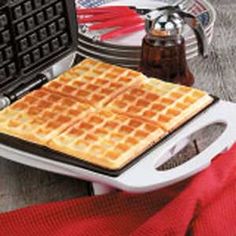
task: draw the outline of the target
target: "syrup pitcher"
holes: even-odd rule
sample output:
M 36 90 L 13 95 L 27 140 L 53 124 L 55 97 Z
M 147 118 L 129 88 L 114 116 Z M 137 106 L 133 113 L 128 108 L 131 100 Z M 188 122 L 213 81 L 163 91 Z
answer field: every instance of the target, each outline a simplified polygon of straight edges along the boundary
M 185 24 L 189 25 L 195 33 L 197 39 L 199 51 L 203 57 L 207 57 L 207 42 L 204 30 L 201 23 L 194 15 L 184 12 L 178 7 L 165 7 L 151 12 L 147 15 L 145 24 L 147 33 L 143 40 L 142 47 L 142 51 L 140 69 L 144 74 L 150 77 L 155 77 L 167 81 L 190 86 L 194 84 L 194 78 L 187 65 L 185 46 L 185 40 L 182 34 Z

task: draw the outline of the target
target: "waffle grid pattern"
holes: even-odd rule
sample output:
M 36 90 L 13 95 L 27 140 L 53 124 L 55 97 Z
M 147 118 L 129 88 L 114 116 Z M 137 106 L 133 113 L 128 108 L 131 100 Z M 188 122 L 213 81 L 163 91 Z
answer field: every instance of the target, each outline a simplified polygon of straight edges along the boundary
M 24 98 L 18 101 L 0 113 L 0 128 L 2 132 L 6 132 L 14 136 L 22 138 L 26 140 L 44 145 L 50 140 L 61 132 L 74 122 L 86 115 L 88 111 L 93 109 L 88 105 L 80 103 L 73 99 L 56 94 L 43 89 L 40 89 L 28 95 Z
M 12 22 L 13 29 L 16 34 L 15 40 L 17 52 L 17 57 L 21 63 L 20 66 L 25 71 L 37 66 L 45 60 L 54 55 L 69 47 L 71 43 L 69 32 L 67 26 L 68 22 L 67 21 L 64 1 L 60 0 L 52 0 L 48 1 L 44 0 L 39 0 L 31 1 L 27 0 L 18 2 L 11 5 L 10 10 L 13 17 Z
M 195 113 L 202 109 L 201 104 L 199 104 L 201 100 L 205 101 L 206 96 L 209 96 L 205 93 L 196 89 L 192 89 L 187 87 L 176 85 L 169 83 L 162 82 L 155 79 L 148 79 L 143 85 L 137 88 L 133 88 L 127 91 L 119 96 L 111 102 L 108 107 L 113 110 L 119 113 L 124 114 L 144 120 L 160 126 L 168 132 L 170 132 L 183 123 Z M 198 103 L 200 107 L 198 109 Z
M 80 156 L 85 157 L 85 160 L 89 160 L 93 159 L 94 164 L 103 165 L 109 165 L 110 168 L 115 169 L 120 168 L 121 163 L 124 165 L 136 157 L 153 144 L 160 140 L 164 133 L 162 129 L 155 125 L 153 125 L 148 122 L 142 122 L 137 119 L 111 112 L 107 110 L 102 110 L 102 111 L 92 114 L 81 121 L 54 139 L 50 144 L 51 147 L 59 151 L 66 149 L 66 152 L 74 156 L 76 152 Z
M 142 74 L 134 71 L 125 69 L 120 67 L 107 64 L 97 61 L 89 59 L 83 62 L 69 71 L 62 75 L 57 79 L 46 85 L 45 84 L 45 88 L 49 90 L 54 91 L 67 96 L 71 96 L 80 101 L 88 103 L 96 107 L 102 107 L 104 106 L 120 93 L 124 92 L 128 88 L 136 85 L 141 83 Z
M 111 170 L 119 170 L 136 158 L 145 151 L 197 113 L 211 103 L 213 99 L 203 91 L 160 81 L 156 79 L 149 79 L 137 72 L 90 59 L 87 59 L 63 74 L 40 89 L 29 94 L 7 108 L 0 112 L 0 132 L 48 147 L 100 167 Z

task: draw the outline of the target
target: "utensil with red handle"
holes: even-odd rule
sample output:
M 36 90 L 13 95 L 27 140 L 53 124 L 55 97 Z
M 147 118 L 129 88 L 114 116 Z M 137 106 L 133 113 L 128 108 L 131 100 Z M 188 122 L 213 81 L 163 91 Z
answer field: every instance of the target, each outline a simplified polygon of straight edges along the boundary
M 95 42 L 97 40 L 103 41 L 107 40 L 124 36 L 135 32 L 140 31 L 144 29 L 144 23 L 139 24 L 130 26 L 122 27 L 118 29 L 114 30 L 104 34 L 99 35 L 94 37 Z
M 97 34 L 94 38 L 94 40 L 100 40 L 102 41 L 115 38 L 120 37 L 142 30 L 144 27 L 144 17 L 138 14 L 135 9 L 125 6 L 112 6 L 110 7 L 89 8 L 87 9 L 77 9 L 77 15 L 78 23 L 82 25 L 83 31 L 89 31 L 109 29 L 110 28 L 114 30 L 107 32 L 103 34 Z
M 106 7 L 92 8 L 80 9 L 82 8 L 77 8 L 77 14 L 82 16 L 85 15 L 94 15 L 107 13 L 116 12 L 129 12 L 133 11 L 130 7 L 122 6 L 109 6 L 111 7 Z
M 108 28 L 119 27 L 123 26 L 140 24 L 144 22 L 144 19 L 142 17 L 138 16 L 126 16 L 128 17 L 123 17 L 120 19 L 109 20 L 109 21 L 99 23 L 95 24 L 92 25 L 87 28 L 92 31 L 93 30 L 100 30 Z

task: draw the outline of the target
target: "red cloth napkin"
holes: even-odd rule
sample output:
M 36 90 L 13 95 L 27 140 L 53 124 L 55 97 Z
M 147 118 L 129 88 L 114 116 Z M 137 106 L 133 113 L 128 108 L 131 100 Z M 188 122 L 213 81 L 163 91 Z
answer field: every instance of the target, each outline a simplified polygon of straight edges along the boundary
M 175 235 L 205 235 L 209 236 L 226 235 L 236 235 L 236 144 L 229 151 L 219 156 L 213 163 L 211 167 L 186 182 L 158 191 L 150 193 L 138 195 L 129 194 L 120 192 L 96 197 L 91 197 L 31 207 L 13 212 L 0 215 L 0 236 L 45 236 L 72 236 L 77 235 L 88 236 L 116 236 L 135 235 L 133 236 L 164 235 L 168 236 Z

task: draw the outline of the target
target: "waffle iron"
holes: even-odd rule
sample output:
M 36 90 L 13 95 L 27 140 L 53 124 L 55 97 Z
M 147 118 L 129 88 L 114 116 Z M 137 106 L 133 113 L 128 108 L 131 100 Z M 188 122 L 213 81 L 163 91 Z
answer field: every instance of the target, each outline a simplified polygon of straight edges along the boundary
M 77 42 L 77 27 L 75 11 L 75 7 L 73 1 L 59 0 L 1 0 L 0 3 L 0 95 L 6 94 L 16 88 L 23 87 L 27 84 L 32 86 L 37 81 L 37 77 L 58 62 L 76 50 Z
M 127 168 L 118 173 L 108 173 L 73 158 L 66 158 L 60 153 L 54 152 L 34 144 L 28 143 L 10 136 L 0 134 L 0 156 L 6 159 L 29 166 L 56 173 L 82 179 L 96 183 L 94 186 L 98 193 L 103 193 L 112 188 L 124 190 L 130 192 L 146 192 L 161 188 L 185 179 L 197 173 L 210 165 L 211 161 L 215 156 L 228 148 L 234 143 L 236 135 L 236 105 L 229 102 L 217 101 L 209 107 L 145 153 Z M 76 51 L 77 45 L 77 28 L 74 2 L 63 0 L 14 0 L 10 1 L 0 1 L 0 61 L 0 89 L 0 107 L 3 108 L 23 96 L 28 92 L 38 88 L 70 68 L 79 58 Z M 185 146 L 186 140 L 195 132 L 214 123 L 221 123 L 226 125 L 226 129 L 220 137 L 204 151 L 188 161 L 172 169 L 164 171 L 156 170 L 163 164 Z

